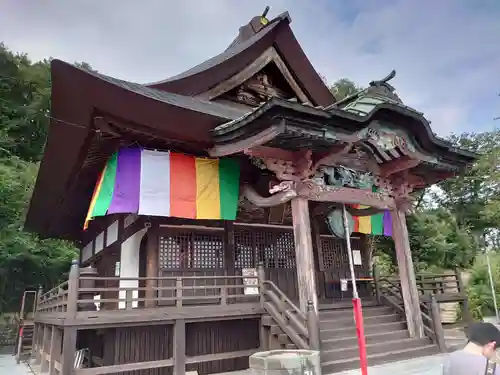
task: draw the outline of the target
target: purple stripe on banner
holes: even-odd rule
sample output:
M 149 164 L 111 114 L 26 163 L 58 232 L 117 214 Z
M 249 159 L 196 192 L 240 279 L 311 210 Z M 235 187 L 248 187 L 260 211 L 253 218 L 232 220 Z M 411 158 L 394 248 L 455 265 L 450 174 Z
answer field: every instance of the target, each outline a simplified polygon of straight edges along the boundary
M 392 220 L 390 212 L 388 210 L 384 212 L 383 220 L 383 224 L 384 236 L 391 236 L 392 238 Z
M 141 165 L 141 149 L 137 148 L 123 148 L 118 153 L 116 177 L 113 198 L 107 213 L 109 214 L 118 213 L 137 213 L 139 208 L 140 187 Z

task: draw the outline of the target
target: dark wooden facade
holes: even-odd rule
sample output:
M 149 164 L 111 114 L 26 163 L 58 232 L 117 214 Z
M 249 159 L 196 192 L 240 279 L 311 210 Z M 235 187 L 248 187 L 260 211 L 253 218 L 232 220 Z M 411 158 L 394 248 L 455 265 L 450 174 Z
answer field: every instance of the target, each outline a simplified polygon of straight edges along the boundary
M 475 160 L 475 155 L 456 149 L 434 135 L 422 114 L 404 105 L 387 79 L 371 82 L 369 88 L 338 102 L 312 67 L 290 29 L 290 18 L 287 12 L 270 21 L 257 16 L 240 29 L 240 33 L 225 52 L 173 78 L 150 85 L 141 85 L 86 71 L 54 59 L 52 66 L 52 107 L 49 137 L 27 216 L 26 228 L 43 236 L 75 240 L 81 247 L 80 269 L 75 263 L 69 281 L 39 296 L 35 333 L 35 353 L 44 370 L 66 374 L 92 375 L 112 373 L 132 374 L 181 374 L 190 369 L 206 374 L 246 368 L 250 353 L 273 347 L 269 340 L 274 322 L 283 329 L 287 348 L 320 349 L 318 305 L 343 306 L 352 296 L 351 290 L 343 291 L 341 280 L 350 276 L 345 240 L 332 236 L 324 221 L 327 214 L 345 204 L 355 216 L 368 216 L 389 209 L 401 279 L 400 288 L 402 311 L 411 337 L 423 337 L 424 327 L 404 216 L 411 202 L 412 192 L 456 174 Z M 194 155 L 237 158 L 241 163 L 240 200 L 236 222 L 202 221 L 112 214 L 92 221 L 87 231 L 81 229 L 98 176 L 113 151 L 131 145 L 176 150 Z M 350 246 L 361 253 L 362 264 L 354 267 L 361 298 L 372 298 L 371 247 L 368 235 L 353 233 Z M 72 361 L 76 349 L 89 348 L 93 368 L 73 370 Z M 358 182 L 336 177 L 339 168 Z M 353 208 L 351 204 L 361 204 L 369 208 Z

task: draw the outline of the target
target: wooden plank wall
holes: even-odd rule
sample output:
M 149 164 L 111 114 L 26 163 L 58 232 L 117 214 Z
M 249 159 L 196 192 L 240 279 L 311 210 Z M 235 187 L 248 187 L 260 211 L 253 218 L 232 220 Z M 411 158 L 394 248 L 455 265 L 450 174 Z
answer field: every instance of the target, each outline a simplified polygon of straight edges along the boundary
M 102 342 L 101 353 L 94 347 L 94 354 L 102 357 L 105 365 L 113 365 L 138 362 L 159 360 L 171 358 L 173 354 L 173 325 L 155 325 L 148 326 L 117 328 L 103 330 L 101 337 Z M 260 345 L 259 334 L 259 319 L 245 319 L 241 320 L 229 320 L 209 322 L 186 323 L 186 357 L 222 353 L 253 349 L 257 351 Z M 187 371 L 197 370 L 200 375 L 241 370 L 248 368 L 248 357 L 237 358 L 192 364 L 187 365 Z M 172 367 L 119 373 L 123 375 L 171 375 Z

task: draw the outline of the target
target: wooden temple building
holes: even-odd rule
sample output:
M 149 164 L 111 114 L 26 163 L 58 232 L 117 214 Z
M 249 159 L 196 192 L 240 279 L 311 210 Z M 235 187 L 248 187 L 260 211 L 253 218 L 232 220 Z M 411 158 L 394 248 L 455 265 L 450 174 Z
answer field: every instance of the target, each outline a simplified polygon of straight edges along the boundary
M 104 374 L 183 374 L 187 371 L 210 374 L 247 368 L 249 355 L 263 349 L 319 349 L 325 374 L 357 366 L 357 347 L 352 320 L 349 269 L 345 240 L 337 236 L 339 207 L 346 203 L 353 229 L 351 240 L 358 286 L 364 305 L 369 364 L 435 353 L 442 347 L 442 335 L 434 314 L 436 298 L 423 293 L 416 281 L 405 219 L 412 192 L 451 177 L 471 164 L 476 157 L 436 137 L 423 114 L 405 105 L 388 82 L 395 73 L 338 102 L 308 60 L 292 32 L 288 12 L 271 19 L 258 15 L 245 25 L 225 51 L 179 75 L 147 85 L 123 81 L 56 60 L 52 61 L 52 103 L 49 135 L 26 220 L 26 229 L 48 238 L 62 238 L 74 241 L 81 247 L 80 260 L 74 262 L 66 283 L 38 292 L 33 348 L 33 353 L 42 373 L 91 375 Z M 382 281 L 372 272 L 371 239 L 375 235 L 393 235 L 400 279 Z M 124 154 L 135 155 L 142 164 L 139 173 L 127 168 Z M 124 183 L 127 178 L 135 187 L 137 201 L 133 204 Z M 232 168 L 231 178 L 222 176 Z M 463 298 L 463 289 L 454 298 Z

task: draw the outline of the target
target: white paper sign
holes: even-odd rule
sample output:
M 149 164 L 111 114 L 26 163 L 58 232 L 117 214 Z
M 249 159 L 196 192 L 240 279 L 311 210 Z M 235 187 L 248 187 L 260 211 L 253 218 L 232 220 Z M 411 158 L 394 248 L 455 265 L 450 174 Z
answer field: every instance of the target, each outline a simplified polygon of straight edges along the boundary
M 259 294 L 258 282 L 257 275 L 257 270 L 254 268 L 243 268 L 242 270 L 243 282 L 244 286 L 245 284 L 244 290 L 244 294 L 247 295 L 255 295 Z
M 116 277 L 120 276 L 120 271 L 121 267 L 120 262 L 116 262 L 115 265 L 115 275 Z
M 342 279 L 340 280 L 341 284 L 341 291 L 347 291 L 348 289 L 348 284 L 346 279 Z
M 362 265 L 362 261 L 361 252 L 360 250 L 352 250 L 353 257 L 353 261 L 354 265 Z

